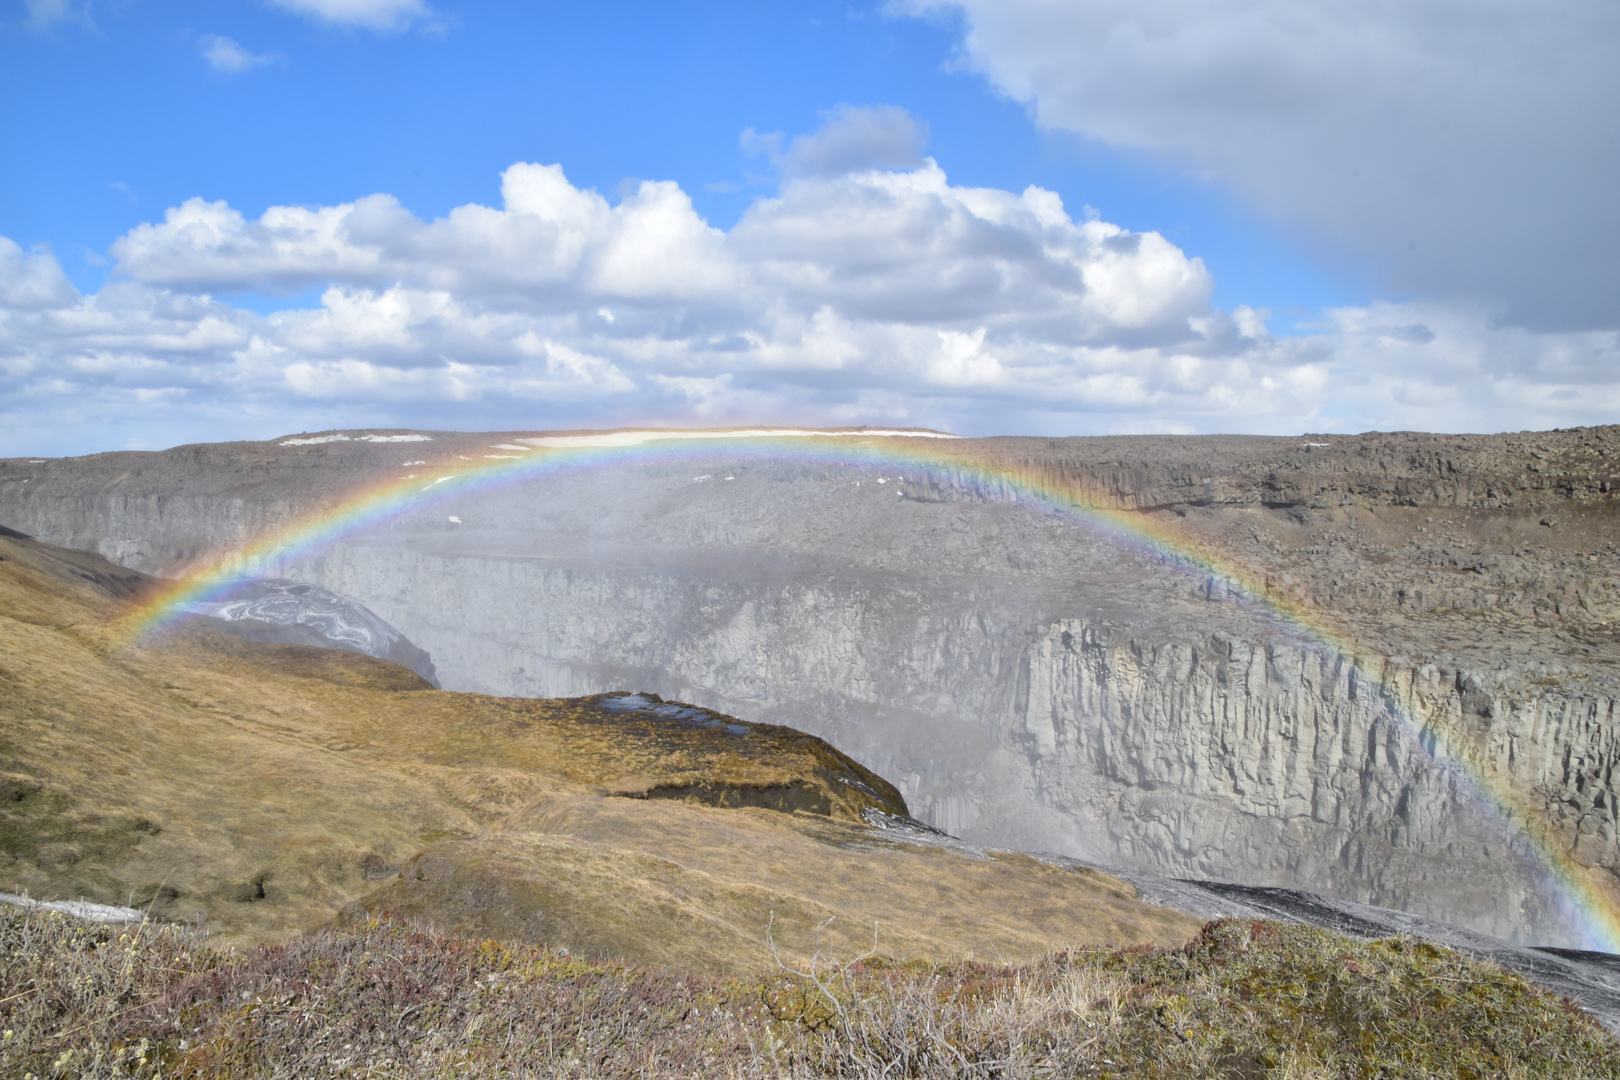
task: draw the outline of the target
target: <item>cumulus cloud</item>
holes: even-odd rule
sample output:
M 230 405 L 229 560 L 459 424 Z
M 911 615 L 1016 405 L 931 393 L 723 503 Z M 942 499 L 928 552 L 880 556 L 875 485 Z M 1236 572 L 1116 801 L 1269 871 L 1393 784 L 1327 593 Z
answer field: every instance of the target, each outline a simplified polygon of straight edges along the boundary
M 226 74 L 238 74 L 275 62 L 276 58 L 273 54 L 254 54 L 229 37 L 209 34 L 199 39 L 199 53 L 212 70 Z
M 420 0 L 270 0 L 274 5 L 292 13 L 329 25 L 353 27 L 385 32 L 402 30 L 432 21 L 432 10 Z
M 927 158 L 910 167 L 794 171 L 727 231 L 709 226 L 678 184 L 648 181 L 615 203 L 571 183 L 560 166 L 519 163 L 503 173 L 501 206 L 466 205 L 426 221 L 384 194 L 332 206 L 272 207 L 253 219 L 225 203 L 190 200 L 117 240 L 112 284 L 81 296 L 49 253 L 0 240 L 0 426 L 10 453 L 87 450 L 158 428 L 194 438 L 264 436 L 331 425 L 570 427 L 659 420 L 925 424 L 969 433 L 1146 430 L 1294 431 L 1397 426 L 1448 429 L 1561 424 L 1614 415 L 1620 343 L 1612 332 L 1548 334 L 1497 326 L 1488 310 L 1449 304 L 1385 304 L 1328 312 L 1309 335 L 1273 337 L 1264 310 L 1215 308 L 1206 266 L 1162 237 L 1070 215 L 1055 192 L 958 187 Z M 233 294 L 301 293 L 319 289 L 319 306 L 250 311 Z
M 1620 99 L 1620 12 L 1601 0 L 1512 0 L 1486 5 L 1443 0 L 1372 4 L 1351 0 L 1108 0 L 898 0 L 896 7 L 920 14 L 951 12 L 964 16 L 963 60 L 1012 97 L 1029 103 L 1040 123 L 1114 145 L 1150 151 L 1233 190 L 1260 208 L 1375 263 L 1393 291 L 1482 302 L 1523 323 L 1546 328 L 1615 327 L 1614 284 L 1620 277 L 1620 204 L 1611 191 L 1620 163 L 1620 126 L 1613 122 L 1613 102 Z
M 476 299 L 486 309 L 570 313 L 607 307 L 619 332 L 633 334 L 674 319 L 721 328 L 756 326 L 762 313 L 803 319 L 823 309 L 862 321 L 1032 328 L 1068 340 L 1181 340 L 1196 336 L 1187 320 L 1205 312 L 1212 284 L 1204 266 L 1155 233 L 1130 233 L 1102 221 L 1072 221 L 1056 194 L 1033 187 L 1022 193 L 954 187 L 931 160 L 917 169 L 790 179 L 777 196 L 754 203 L 729 235 L 708 225 L 673 182 L 646 182 L 617 205 L 570 184 L 559 165 L 517 164 L 503 174 L 503 208 L 463 205 L 437 221 L 422 221 L 382 194 L 331 207 L 272 207 L 254 222 L 224 203 L 195 199 L 168 211 L 163 222 L 138 226 L 112 246 L 120 271 L 145 284 L 203 291 L 298 291 L 329 282 L 345 287 L 429 289 Z

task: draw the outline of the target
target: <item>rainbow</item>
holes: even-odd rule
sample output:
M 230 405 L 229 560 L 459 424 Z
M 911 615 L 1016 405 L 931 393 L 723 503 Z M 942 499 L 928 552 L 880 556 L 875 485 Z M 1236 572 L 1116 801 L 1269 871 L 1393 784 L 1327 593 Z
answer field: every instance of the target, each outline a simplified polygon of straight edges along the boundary
M 1457 783 L 1457 789 L 1516 836 L 1517 846 L 1537 861 L 1555 895 L 1568 905 L 1588 947 L 1620 953 L 1620 899 L 1575 861 L 1536 811 L 1496 773 L 1461 750 L 1470 743 L 1451 730 L 1449 719 L 1397 700 L 1393 691 L 1363 667 L 1367 651 L 1324 613 L 1274 593 L 1265 579 L 1146 515 L 1110 508 L 1107 493 L 1082 487 L 1058 471 L 990 461 L 951 435 L 917 430 L 828 430 L 750 428 L 721 430 L 641 430 L 525 437 L 496 447 L 512 453 L 444 466 L 350 491 L 333 504 L 209 560 L 157 591 L 122 622 L 117 635 L 126 646 L 142 645 L 200 603 L 225 597 L 242 577 L 267 564 L 295 562 L 353 534 L 473 492 L 633 462 L 678 462 L 724 451 L 732 459 L 882 469 L 909 483 L 943 483 L 1001 501 L 1011 500 L 1066 518 L 1142 549 L 1168 567 L 1200 579 L 1266 611 L 1287 629 L 1348 660 L 1370 685 L 1380 685 L 1386 713 Z M 325 436 L 288 443 L 343 441 L 347 436 Z M 422 437 L 373 437 L 372 441 L 428 441 Z

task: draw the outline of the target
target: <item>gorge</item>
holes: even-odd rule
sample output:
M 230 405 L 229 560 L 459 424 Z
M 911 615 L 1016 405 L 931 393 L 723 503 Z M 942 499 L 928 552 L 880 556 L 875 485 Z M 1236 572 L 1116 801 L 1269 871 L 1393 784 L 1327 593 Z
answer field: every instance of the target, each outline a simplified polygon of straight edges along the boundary
M 0 464 L 0 522 L 54 544 L 89 549 L 134 570 L 175 577 L 234 550 L 257 551 L 237 571 L 310 583 L 359 601 L 426 652 L 446 689 L 543 698 L 637 690 L 819 735 L 897 785 L 914 817 L 974 843 L 1059 854 L 1153 874 L 1302 889 L 1427 916 L 1518 942 L 1611 949 L 1592 913 L 1619 893 L 1616 586 L 1620 428 L 1490 436 L 1408 435 L 939 440 L 850 432 L 816 440 L 817 454 L 776 439 L 697 441 L 677 455 L 627 452 L 569 470 L 500 473 L 505 464 L 555 452 L 556 437 L 540 433 L 362 432 Z M 461 485 L 308 547 L 254 546 L 301 521 L 340 517 L 361 493 L 404 484 L 417 491 L 472 464 L 492 469 L 490 483 Z

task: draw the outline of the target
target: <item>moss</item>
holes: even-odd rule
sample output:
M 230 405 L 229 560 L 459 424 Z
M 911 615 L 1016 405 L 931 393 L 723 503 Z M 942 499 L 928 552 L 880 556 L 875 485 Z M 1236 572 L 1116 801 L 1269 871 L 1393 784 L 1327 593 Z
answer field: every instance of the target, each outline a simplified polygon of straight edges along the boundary
M 128 886 L 111 870 L 126 859 L 142 840 L 162 831 L 152 820 L 136 815 L 103 815 L 86 812 L 67 793 L 16 775 L 0 778 L 0 858 L 21 884 L 35 887 L 48 881 L 58 882 L 56 893 L 104 902 L 124 903 Z

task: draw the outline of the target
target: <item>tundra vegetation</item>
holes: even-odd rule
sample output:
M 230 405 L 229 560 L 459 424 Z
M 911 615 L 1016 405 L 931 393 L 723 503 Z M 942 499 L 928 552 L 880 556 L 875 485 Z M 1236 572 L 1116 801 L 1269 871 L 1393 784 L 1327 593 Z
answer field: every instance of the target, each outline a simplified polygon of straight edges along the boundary
M 32 911 L 0 920 L 1 1071 L 12 1077 L 643 1077 L 676 1076 L 1226 1077 L 1597 1078 L 1620 1076 L 1620 1052 L 1605 1030 L 1580 1010 L 1511 974 L 1435 946 L 1398 939 L 1362 942 L 1303 926 L 1243 921 L 1212 921 L 1181 948 L 1085 949 L 1054 953 L 1022 965 L 904 962 L 871 952 L 844 963 L 818 956 L 763 974 L 718 978 L 433 932 L 396 920 L 377 920 L 246 951 L 230 950 L 185 925 L 110 927 Z

